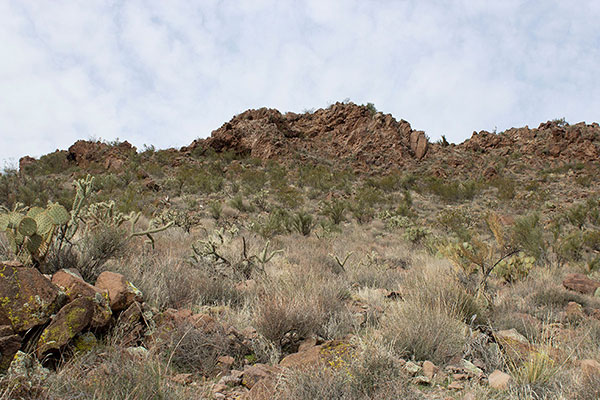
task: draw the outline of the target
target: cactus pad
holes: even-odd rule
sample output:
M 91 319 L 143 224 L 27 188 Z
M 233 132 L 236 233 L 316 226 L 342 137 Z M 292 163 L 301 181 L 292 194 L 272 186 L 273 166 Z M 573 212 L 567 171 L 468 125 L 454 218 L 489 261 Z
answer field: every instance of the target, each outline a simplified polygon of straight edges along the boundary
M 4 231 L 7 230 L 9 223 L 9 219 L 8 214 L 1 214 L 0 217 L 0 231 Z
M 46 213 L 52 218 L 54 225 L 60 226 L 68 223 L 70 219 L 70 213 L 66 209 L 66 208 L 59 204 L 55 204 L 46 209 Z
M 39 235 L 38 234 L 34 234 L 34 235 L 30 237 L 28 242 L 27 245 L 27 250 L 32 254 L 38 254 L 38 253 L 43 242 L 43 238 Z
M 53 220 L 52 219 L 45 210 L 44 212 L 38 214 L 35 218 L 38 227 L 37 232 L 41 235 L 46 235 L 53 230 L 54 226 Z
M 21 221 L 18 226 L 18 231 L 21 235 L 26 236 L 31 236 L 35 234 L 37 230 L 37 224 L 35 220 L 30 217 L 26 217 L 21 220 Z
M 36 216 L 45 211 L 44 210 L 44 209 L 40 207 L 33 207 L 27 212 L 27 216 L 32 218 L 36 218 Z

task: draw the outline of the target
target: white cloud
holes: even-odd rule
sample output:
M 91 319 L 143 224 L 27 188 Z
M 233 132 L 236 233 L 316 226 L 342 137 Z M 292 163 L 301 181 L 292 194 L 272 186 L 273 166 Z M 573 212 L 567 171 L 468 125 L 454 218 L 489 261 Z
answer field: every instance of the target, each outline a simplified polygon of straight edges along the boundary
M 564 115 L 570 122 L 598 120 L 600 77 L 596 72 L 600 61 L 600 33 L 597 28 L 600 6 L 593 0 L 572 3 L 556 0 L 510 0 L 492 3 L 483 0 L 437 1 L 332 0 L 278 1 L 271 0 L 225 1 L 95 1 L 60 1 L 34 2 L 0 1 L 0 118 L 0 161 L 29 154 L 37 156 L 69 145 L 80 137 L 124 138 L 139 146 L 145 143 L 159 147 L 182 146 L 216 128 L 244 109 L 265 106 L 298 112 L 348 98 L 358 103 L 372 102 L 383 111 L 407 120 L 436 139 L 443 133 L 452 141 L 462 141 L 475 130 L 531 125 Z

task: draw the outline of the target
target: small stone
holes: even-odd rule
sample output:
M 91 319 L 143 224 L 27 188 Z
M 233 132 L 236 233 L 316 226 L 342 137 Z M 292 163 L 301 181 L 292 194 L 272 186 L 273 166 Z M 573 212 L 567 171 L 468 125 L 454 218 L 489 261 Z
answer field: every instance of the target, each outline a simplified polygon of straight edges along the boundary
M 404 369 L 409 373 L 414 376 L 422 370 L 422 368 L 415 363 L 411 361 L 407 361 L 405 365 L 404 364 Z
M 591 359 L 585 359 L 580 362 L 580 366 L 581 370 L 584 375 L 600 375 L 600 364 L 598 361 Z
M 172 377 L 171 376 L 171 381 L 181 385 L 187 385 L 193 382 L 193 378 L 191 373 L 179 373 Z
M 448 385 L 448 389 L 453 390 L 462 390 L 464 389 L 464 385 L 462 383 L 458 382 L 453 382 Z
M 567 304 L 566 311 L 567 318 L 572 321 L 577 321 L 583 319 L 585 316 L 583 311 L 583 307 L 578 303 L 572 301 Z
M 240 376 L 227 375 L 222 377 L 221 377 L 219 381 L 219 384 L 227 386 L 236 386 L 241 385 L 242 381 Z
M 468 373 L 474 376 L 479 377 L 483 375 L 483 371 L 472 363 L 469 361 L 464 359 L 462 360 L 461 361 L 461 365 L 464 370 Z
M 141 346 L 136 346 L 134 347 L 129 347 L 124 350 L 127 354 L 133 358 L 142 359 L 146 359 L 149 354 L 149 352 L 145 347 Z
M 230 356 L 222 356 L 218 357 L 217 361 L 219 365 L 223 371 L 227 371 L 231 369 L 235 362 L 234 358 Z
M 434 379 L 433 378 L 438 371 L 439 369 L 436 365 L 429 361 L 424 361 L 422 367 L 424 376 L 430 379 Z
M 220 383 L 216 383 L 212 388 L 212 390 L 213 394 L 222 393 L 224 392 L 228 389 L 226 385 Z
M 301 342 L 298 348 L 298 352 L 300 352 L 308 350 L 308 349 L 317 345 L 317 341 L 316 338 L 312 337 L 310 337 Z
M 97 339 L 92 332 L 86 332 L 76 336 L 73 340 L 73 346 L 78 353 L 83 353 L 88 352 L 94 348 L 98 343 Z
M 507 390 L 509 384 L 511 380 L 511 376 L 499 370 L 496 370 L 490 374 L 488 378 L 488 382 L 490 387 L 497 390 Z
M 413 377 L 412 383 L 418 385 L 430 385 L 431 383 L 431 379 L 425 376 L 418 376 L 414 378 Z
M 281 369 L 280 367 L 257 363 L 251 366 L 247 366 L 243 371 L 242 382 L 243 385 L 250 389 L 257 383 L 261 380 L 271 378 L 280 373 Z
M 466 374 L 460 374 L 456 373 L 458 374 L 452 374 L 453 380 L 458 381 L 467 380 L 469 376 Z

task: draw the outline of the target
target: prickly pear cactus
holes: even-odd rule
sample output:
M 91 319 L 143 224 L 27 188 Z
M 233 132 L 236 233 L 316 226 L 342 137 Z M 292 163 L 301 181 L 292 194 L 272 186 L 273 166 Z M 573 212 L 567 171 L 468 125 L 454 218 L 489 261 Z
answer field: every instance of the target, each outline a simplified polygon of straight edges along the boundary
M 34 265 L 38 265 L 43 261 L 47 254 L 51 243 L 57 229 L 67 224 L 71 218 L 70 214 L 62 205 L 54 203 L 50 203 L 46 209 L 39 207 L 25 208 L 22 204 L 17 204 L 13 210 L 0 209 L 0 231 L 4 231 L 8 239 L 10 247 L 17 259 L 25 264 Z

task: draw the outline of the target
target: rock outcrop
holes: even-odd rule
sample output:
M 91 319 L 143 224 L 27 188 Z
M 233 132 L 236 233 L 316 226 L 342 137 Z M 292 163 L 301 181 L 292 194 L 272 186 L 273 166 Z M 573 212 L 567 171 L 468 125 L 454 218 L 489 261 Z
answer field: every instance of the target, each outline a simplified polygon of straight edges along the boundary
M 204 148 L 220 152 L 229 151 L 262 159 L 272 159 L 337 160 L 350 163 L 354 168 L 362 169 L 373 168 L 389 168 L 424 158 L 428 149 L 428 140 L 423 132 L 413 130 L 407 121 L 398 121 L 389 114 L 375 112 L 367 106 L 359 106 L 352 103 L 337 103 L 326 109 L 320 109 L 313 113 L 298 114 L 294 113 L 281 114 L 278 110 L 264 108 L 256 110 L 250 110 L 238 115 L 218 129 L 214 131 L 209 139 L 198 140 L 182 150 L 188 152 Z

